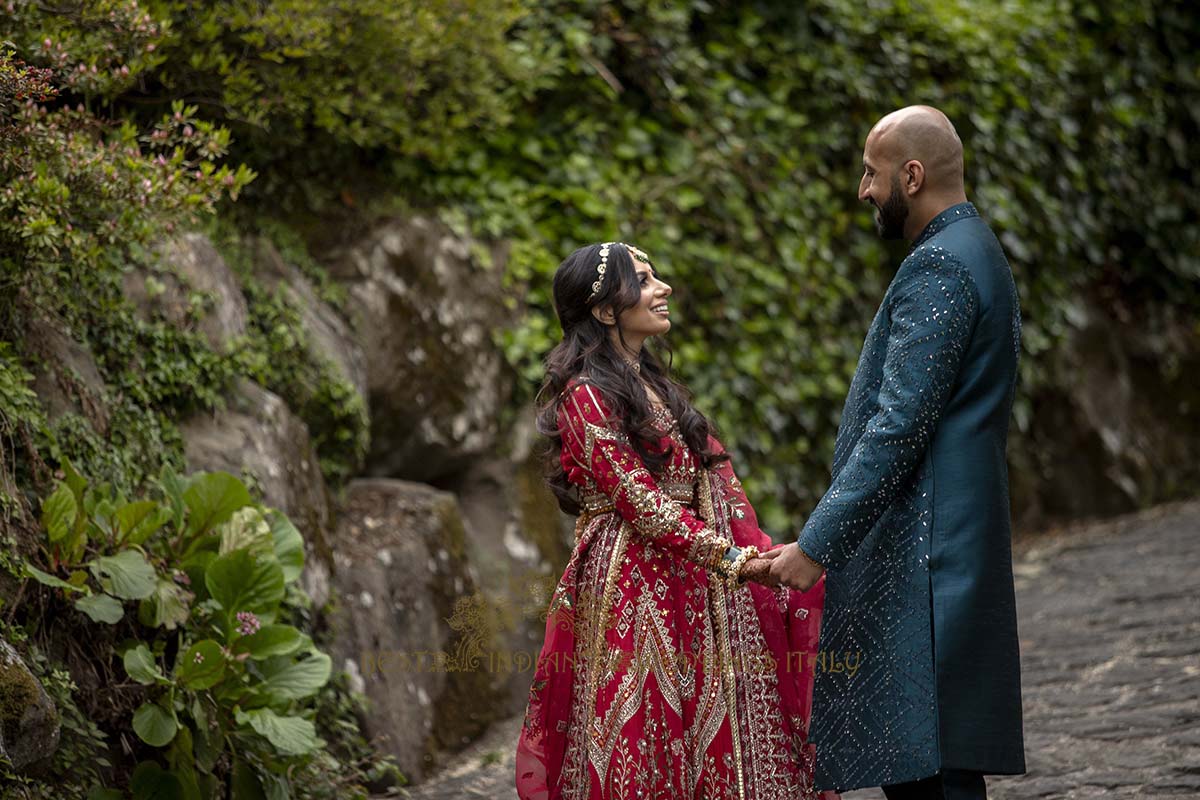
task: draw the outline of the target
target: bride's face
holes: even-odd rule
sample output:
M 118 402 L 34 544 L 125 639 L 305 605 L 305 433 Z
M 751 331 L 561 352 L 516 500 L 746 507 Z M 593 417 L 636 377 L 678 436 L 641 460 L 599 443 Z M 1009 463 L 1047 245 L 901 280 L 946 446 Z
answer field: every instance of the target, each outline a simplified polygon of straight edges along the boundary
M 626 337 L 641 337 L 642 339 L 667 333 L 671 326 L 669 315 L 668 299 L 672 293 L 671 286 L 659 279 L 646 253 L 632 246 L 628 246 L 633 260 L 636 278 L 640 286 L 640 297 L 637 304 L 621 312 L 618 319 L 622 331 Z

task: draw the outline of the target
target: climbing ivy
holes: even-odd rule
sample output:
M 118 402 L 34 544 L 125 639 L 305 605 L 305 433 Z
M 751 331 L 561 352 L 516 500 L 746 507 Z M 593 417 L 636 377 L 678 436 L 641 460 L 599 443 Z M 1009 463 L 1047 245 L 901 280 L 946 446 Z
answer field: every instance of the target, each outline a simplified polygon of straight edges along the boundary
M 463 230 L 512 242 L 507 270 L 515 323 L 500 339 L 521 379 L 514 406 L 533 393 L 542 357 L 558 336 L 549 300 L 549 276 L 563 256 L 583 241 L 635 238 L 676 285 L 675 367 L 722 429 L 771 528 L 792 528 L 824 487 L 840 405 L 866 327 L 903 249 L 882 246 L 855 195 L 864 133 L 882 113 L 909 102 L 934 103 L 950 113 L 966 144 L 969 193 L 1001 237 L 1018 277 L 1026 323 L 1017 433 L 1026 433 L 1039 392 L 1061 383 L 1048 361 L 1093 299 L 1125 319 L 1189 315 L 1200 305 L 1196 181 L 1197 116 L 1196 15 L 1180 2 L 916 0 L 726 3 L 661 0 L 488 0 L 463 13 L 458 4 L 279 0 L 264 4 L 157 2 L 147 5 L 71 0 L 52 19 L 37 3 L 13 1 L 11 37 L 22 59 L 49 72 L 71 99 L 147 130 L 179 95 L 207 98 L 192 135 L 207 121 L 233 134 L 218 146 L 259 173 L 247 199 L 276 219 L 294 219 L 311 239 L 325 237 L 320 220 L 396 206 L 433 206 Z
M 955 121 L 966 146 L 968 192 L 1000 236 L 1017 275 L 1025 320 L 1022 380 L 1016 416 L 1019 449 L 1040 393 L 1072 380 L 1051 368 L 1051 357 L 1092 300 L 1120 318 L 1156 321 L 1200 311 L 1200 228 L 1185 221 L 1200 218 L 1196 173 L 1200 128 L 1194 98 L 1200 88 L 1194 42 L 1200 28 L 1196 14 L 1169 0 L 1136 4 L 1082 0 L 1016 3 L 818 0 L 802 3 L 689 3 L 664 0 L 537 2 L 510 34 L 519 53 L 535 53 L 541 76 L 508 120 L 479 137 L 463 138 L 436 162 L 401 159 L 395 165 L 405 189 L 459 208 L 469 229 L 514 240 L 508 270 L 513 304 L 524 316 L 501 338 L 528 397 L 540 376 L 540 360 L 559 335 L 550 303 L 550 275 L 561 258 L 584 242 L 620 238 L 638 242 L 677 290 L 671 336 L 677 370 L 695 392 L 698 404 L 717 421 L 769 529 L 779 535 L 795 529 L 826 486 L 834 433 L 864 333 L 903 250 L 877 241 L 868 210 L 856 201 L 863 138 L 877 117 L 914 101 L 938 105 Z

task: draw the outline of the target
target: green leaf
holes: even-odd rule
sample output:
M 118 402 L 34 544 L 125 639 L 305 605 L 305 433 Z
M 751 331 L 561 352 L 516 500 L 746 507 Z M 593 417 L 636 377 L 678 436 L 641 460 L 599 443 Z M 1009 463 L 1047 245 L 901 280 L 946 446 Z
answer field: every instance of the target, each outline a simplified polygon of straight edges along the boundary
M 186 507 L 184 496 L 187 486 L 185 481 L 176 474 L 169 464 L 164 466 L 158 480 L 159 485 L 163 492 L 172 511 L 171 518 L 176 529 L 181 527 Z
M 119 790 L 99 786 L 91 788 L 86 800 L 125 800 L 125 794 Z
M 139 603 L 139 621 L 148 627 L 162 627 L 168 630 L 173 630 L 186 623 L 190 612 L 190 601 L 192 594 L 171 580 L 158 577 L 154 594 Z
M 198 601 L 203 601 L 209 597 L 206 574 L 208 568 L 217 557 L 216 553 L 210 550 L 201 549 L 186 557 L 180 565 L 189 579 L 189 590 L 195 594 Z
M 232 793 L 232 800 L 267 800 L 259 778 L 253 767 L 242 759 L 235 760 L 231 783 Z
M 126 651 L 123 659 L 126 672 L 136 681 L 143 684 L 150 685 L 157 683 L 168 683 L 167 679 L 160 670 L 153 655 L 145 644 L 140 644 Z
M 234 646 L 235 652 L 246 652 L 255 660 L 262 660 L 274 656 L 286 655 L 295 652 L 303 642 L 303 637 L 297 628 L 284 624 L 265 625 L 256 633 L 238 639 Z
M 303 569 L 305 561 L 304 539 L 286 515 L 279 511 L 272 509 L 267 516 L 274 542 L 274 552 L 284 572 L 285 582 L 289 584 L 299 577 Z
M 44 502 L 42 508 L 41 521 L 48 533 L 50 542 L 57 542 L 67 537 L 74 529 L 77 512 L 78 508 L 75 495 L 67 484 L 60 482 L 55 490 Z
M 326 653 L 316 653 L 309 657 L 301 660 L 278 658 L 263 663 L 262 670 L 265 679 L 261 687 L 274 699 L 301 699 L 316 693 L 329 679 L 331 672 L 331 659 Z
M 235 511 L 251 503 L 251 496 L 243 483 L 231 474 L 224 472 L 214 472 L 199 475 L 192 480 L 184 493 L 183 498 L 188 510 L 188 532 L 193 535 L 206 531 L 228 520 Z
M 107 594 L 98 594 L 80 598 L 75 601 L 75 606 L 90 617 L 95 622 L 101 622 L 112 624 L 120 622 L 124 614 L 124 608 L 120 601 Z
M 221 753 L 213 741 L 214 734 L 210 730 L 204 697 L 196 693 L 189 708 L 194 722 L 194 750 L 197 767 L 204 773 L 211 773 Z M 219 743 L 221 735 L 218 731 L 215 735 Z
M 131 549 L 120 552 L 113 556 L 100 556 L 87 564 L 93 573 L 112 594 L 125 599 L 140 599 L 150 596 L 155 590 L 158 575 L 140 551 Z
M 239 611 L 251 611 L 259 614 L 273 612 L 284 596 L 284 578 L 282 569 L 273 557 L 255 557 L 244 549 L 215 558 L 209 565 L 205 573 L 205 583 L 211 595 L 226 611 L 230 618 Z
M 179 780 L 181 784 L 181 791 L 180 800 L 204 800 L 205 795 L 201 792 L 196 771 L 196 758 L 194 753 L 192 733 L 190 728 L 186 725 L 181 725 L 177 735 L 172 742 L 168 751 L 168 761 L 172 772 Z
M 26 575 L 49 587 L 58 588 L 74 592 L 83 592 L 85 590 L 79 586 L 74 585 L 57 577 L 44 572 L 34 567 L 26 562 L 24 565 Z
M 114 513 L 119 533 L 118 542 L 131 545 L 140 545 L 162 526 L 170 517 L 169 512 L 154 501 L 143 500 L 124 504 Z
M 135 769 L 130 780 L 130 787 L 132 791 L 134 800 L 181 800 L 182 794 L 182 785 L 175 775 L 154 762 L 142 762 Z
M 258 733 L 269 741 L 283 755 L 303 755 L 314 751 L 318 744 L 315 728 L 312 722 L 300 717 L 282 716 L 270 709 L 265 708 L 236 713 L 238 724 L 248 724 Z
M 265 792 L 267 800 L 291 800 L 292 795 L 290 782 L 286 775 L 274 774 L 268 774 L 262 778 Z
M 229 520 L 221 526 L 221 532 L 219 555 L 224 555 L 239 549 L 245 549 L 256 555 L 273 554 L 273 541 L 271 529 L 263 515 L 256 507 L 244 507 L 235 512 Z
M 69 459 L 64 458 L 61 465 L 64 473 L 64 481 L 71 490 L 77 502 L 81 506 L 87 486 L 87 480 L 80 474 L 75 469 Z
M 133 726 L 135 731 L 143 741 L 155 747 L 164 747 L 171 742 L 178 730 L 178 723 L 173 715 L 154 702 L 145 702 L 136 711 L 133 718 Z
M 199 690 L 211 688 L 223 678 L 226 666 L 226 660 L 219 643 L 210 638 L 193 644 L 179 659 L 176 666 L 176 674 L 180 681 L 190 689 Z

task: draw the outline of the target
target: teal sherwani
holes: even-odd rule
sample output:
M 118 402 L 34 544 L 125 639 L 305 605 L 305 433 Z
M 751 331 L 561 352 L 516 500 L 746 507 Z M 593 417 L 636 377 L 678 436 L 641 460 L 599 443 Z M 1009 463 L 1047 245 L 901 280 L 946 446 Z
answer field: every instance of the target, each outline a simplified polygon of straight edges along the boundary
M 1012 567 L 1006 443 L 1016 380 L 1021 318 L 1011 270 L 996 238 L 969 202 L 946 209 L 929 223 L 893 279 L 868 334 L 844 409 L 835 449 L 832 485 L 807 521 L 798 544 L 827 569 L 826 603 L 820 642 L 823 657 L 816 678 L 811 736 L 817 751 L 816 780 L 818 787 L 842 790 L 912 781 L 948 768 L 993 773 L 1024 773 L 1019 662 Z

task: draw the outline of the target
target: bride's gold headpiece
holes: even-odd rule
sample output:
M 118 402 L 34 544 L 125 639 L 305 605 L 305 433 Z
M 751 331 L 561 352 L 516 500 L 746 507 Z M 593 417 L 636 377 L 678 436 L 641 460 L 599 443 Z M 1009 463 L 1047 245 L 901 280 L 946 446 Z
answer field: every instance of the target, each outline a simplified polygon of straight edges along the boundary
M 601 245 L 600 254 L 600 261 L 597 267 L 597 278 L 592 285 L 592 292 L 588 297 L 586 302 L 590 304 L 594 298 L 598 295 L 602 288 L 605 275 L 607 268 L 607 261 L 611 247 L 616 242 L 606 242 Z
M 607 269 L 607 263 L 611 245 L 619 244 L 625 247 L 633 258 L 649 265 L 649 259 L 640 251 L 622 242 L 606 242 L 601 245 L 600 254 L 600 261 L 597 266 L 597 278 L 592 285 L 592 291 L 586 302 L 590 304 L 594 298 L 598 295 L 602 288 Z

